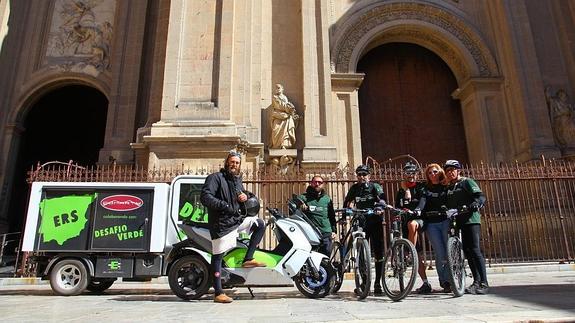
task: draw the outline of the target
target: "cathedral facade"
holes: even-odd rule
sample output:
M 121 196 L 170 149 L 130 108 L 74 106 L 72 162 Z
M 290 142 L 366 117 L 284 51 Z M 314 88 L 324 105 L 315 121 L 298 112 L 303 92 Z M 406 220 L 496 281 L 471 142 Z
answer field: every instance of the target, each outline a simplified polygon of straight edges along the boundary
M 575 128 L 573 107 L 575 92 L 575 1 L 549 0 L 145 0 L 0 0 L 0 222 L 8 228 L 10 214 L 21 210 L 26 193 L 25 173 L 38 162 L 75 160 L 83 165 L 108 163 L 135 164 L 150 168 L 173 167 L 197 167 L 218 164 L 229 150 L 236 149 L 244 153 L 246 166 L 253 169 L 271 163 L 286 167 L 296 163 L 303 167 L 357 165 L 369 156 L 379 161 L 408 153 L 425 162 L 456 158 L 467 163 L 527 162 L 539 158 L 571 158 L 575 153 Z M 18 231 L 16 226 L 2 231 Z

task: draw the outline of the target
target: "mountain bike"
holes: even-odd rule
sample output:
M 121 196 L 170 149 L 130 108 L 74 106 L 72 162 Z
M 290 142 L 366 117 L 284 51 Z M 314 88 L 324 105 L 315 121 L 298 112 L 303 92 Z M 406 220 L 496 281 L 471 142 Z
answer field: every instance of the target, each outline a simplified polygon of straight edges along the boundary
M 461 232 L 460 228 L 457 225 L 457 218 L 459 214 L 469 213 L 470 211 L 465 205 L 460 209 L 450 209 L 445 211 L 450 223 L 448 234 L 447 251 L 447 270 L 451 286 L 451 289 L 455 297 L 459 297 L 463 295 L 465 291 L 465 280 L 466 276 L 465 267 L 465 261 L 462 243 Z
M 332 244 L 330 260 L 335 270 L 334 280 L 332 284 L 331 293 L 335 293 L 340 289 L 343 282 L 344 273 L 353 270 L 355 275 L 355 293 L 359 299 L 364 299 L 369 293 L 371 282 L 371 270 L 370 266 L 371 262 L 371 257 L 369 245 L 363 228 L 366 216 L 375 216 L 374 211 L 370 209 L 352 209 L 346 208 L 336 210 L 341 216 L 337 223 L 340 227 L 340 239 Z M 351 217 L 350 222 L 350 227 L 346 230 L 348 217 Z
M 413 211 L 394 208 L 395 207 L 389 205 L 382 205 L 391 212 L 390 241 L 390 246 L 387 250 L 385 255 L 383 269 L 382 282 L 383 289 L 387 296 L 394 301 L 399 301 L 406 297 L 412 290 L 415 283 L 418 270 L 418 257 L 416 249 L 412 242 L 407 239 L 403 238 L 402 228 L 403 218 L 408 215 L 413 215 Z

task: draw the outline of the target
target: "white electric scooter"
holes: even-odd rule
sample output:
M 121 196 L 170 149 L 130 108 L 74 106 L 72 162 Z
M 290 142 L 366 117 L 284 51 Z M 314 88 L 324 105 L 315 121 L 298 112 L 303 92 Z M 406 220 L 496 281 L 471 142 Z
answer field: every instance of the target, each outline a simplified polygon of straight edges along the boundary
M 320 241 L 317 230 L 299 216 L 295 203 L 289 202 L 291 216 L 287 217 L 275 209 L 268 208 L 270 216 L 267 225 L 271 225 L 278 243 L 274 250 L 265 250 L 257 249 L 254 255 L 255 260 L 266 263 L 266 267 L 246 268 L 241 267 L 249 241 L 238 241 L 237 247 L 229 251 L 224 255 L 221 275 L 223 287 L 247 287 L 252 295 L 251 287 L 278 287 L 293 286 L 294 281 L 299 291 L 307 297 L 312 298 L 321 298 L 329 294 L 331 284 L 334 271 L 327 256 L 312 250 L 313 246 L 319 245 Z M 170 288 L 179 297 L 185 300 L 197 299 L 206 293 L 212 285 L 213 274 L 210 265 L 212 248 L 209 230 L 204 228 L 187 224 L 179 224 L 180 228 L 184 231 L 188 238 L 174 245 L 169 257 L 170 266 L 168 275 Z

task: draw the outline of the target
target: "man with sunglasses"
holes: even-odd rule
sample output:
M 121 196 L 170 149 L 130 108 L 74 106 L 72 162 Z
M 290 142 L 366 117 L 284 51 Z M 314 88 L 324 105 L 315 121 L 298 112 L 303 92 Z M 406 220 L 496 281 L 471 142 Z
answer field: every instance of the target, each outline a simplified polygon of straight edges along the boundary
M 301 208 L 307 216 L 320 231 L 322 234 L 322 242 L 318 251 L 328 256 L 330 255 L 333 240 L 336 236 L 336 224 L 335 213 L 332 200 L 326 192 L 324 188 L 324 181 L 322 177 L 316 174 L 312 179 L 304 194 L 300 195 L 299 197 L 304 203 Z
M 347 208 L 352 205 L 358 209 L 373 209 L 377 204 L 386 203 L 386 195 L 382 188 L 378 183 L 370 182 L 370 168 L 366 165 L 359 165 L 356 169 L 357 182 L 351 186 L 344 200 L 344 207 Z M 375 261 L 375 270 L 374 295 L 382 295 L 381 281 L 384 257 L 383 228 L 383 217 L 379 214 L 374 214 L 366 219 L 364 230 L 369 241 Z

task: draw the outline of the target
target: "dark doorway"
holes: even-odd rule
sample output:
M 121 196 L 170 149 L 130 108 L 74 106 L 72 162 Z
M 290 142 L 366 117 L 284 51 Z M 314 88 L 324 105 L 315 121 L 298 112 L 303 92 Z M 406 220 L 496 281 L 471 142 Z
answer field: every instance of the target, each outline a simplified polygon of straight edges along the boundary
M 373 48 L 359 61 L 357 71 L 367 74 L 359 90 L 359 104 L 363 158 L 370 156 L 380 161 L 409 153 L 423 163 L 434 162 L 441 163 L 447 159 L 457 159 L 464 163 L 468 161 L 466 142 L 460 103 L 451 98 L 451 94 L 458 86 L 454 75 L 442 59 L 432 52 L 418 45 L 403 43 L 390 43 Z
M 45 95 L 31 107 L 23 122 L 24 130 L 20 141 L 18 157 L 16 162 L 8 216 L 9 232 L 21 231 L 27 202 L 29 188 L 26 182 L 26 173 L 39 162 L 58 161 L 66 162 L 72 160 L 80 165 L 94 165 L 98 160 L 99 150 L 103 147 L 105 131 L 108 102 L 107 98 L 99 91 L 91 87 L 76 85 L 72 85 L 57 89 Z

